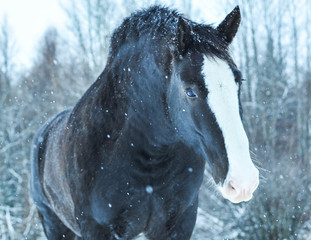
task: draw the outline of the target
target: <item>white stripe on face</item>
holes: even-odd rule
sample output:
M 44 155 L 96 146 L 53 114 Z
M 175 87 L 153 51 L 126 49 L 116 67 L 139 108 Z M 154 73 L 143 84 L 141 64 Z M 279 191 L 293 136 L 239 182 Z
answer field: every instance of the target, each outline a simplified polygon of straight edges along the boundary
M 224 186 L 233 179 L 240 184 L 246 185 L 250 182 L 254 182 L 254 175 L 258 176 L 258 171 L 254 166 L 251 160 L 249 152 L 249 143 L 244 129 L 242 123 L 239 111 L 238 86 L 235 81 L 233 73 L 227 62 L 218 58 L 210 58 L 204 57 L 203 72 L 208 93 L 207 101 L 214 115 L 223 135 L 229 163 L 229 170 L 225 181 Z M 225 198 L 226 193 L 222 192 Z

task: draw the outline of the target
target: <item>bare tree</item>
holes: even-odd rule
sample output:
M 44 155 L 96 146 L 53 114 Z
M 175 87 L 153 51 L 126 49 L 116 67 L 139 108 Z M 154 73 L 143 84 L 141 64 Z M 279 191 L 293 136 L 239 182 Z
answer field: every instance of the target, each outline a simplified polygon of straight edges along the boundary
M 108 46 L 111 33 L 113 28 L 112 23 L 113 21 L 117 22 L 117 18 L 111 15 L 117 13 L 116 8 L 116 3 L 113 1 L 84 0 L 77 3 L 76 1 L 71 1 L 62 7 L 66 12 L 69 19 L 69 24 L 68 28 L 74 37 L 76 42 L 76 50 L 75 55 L 79 56 L 82 61 L 80 65 L 84 67 L 84 77 L 92 81 L 99 75 L 100 71 L 102 71 L 108 55 Z
M 0 102 L 4 101 L 4 97 L 5 98 L 7 93 L 7 89 L 10 88 L 12 79 L 11 78 L 12 73 L 13 75 L 14 65 L 14 55 L 15 57 L 17 51 L 13 35 L 13 33 L 8 22 L 7 16 L 5 15 L 2 20 L 2 23 L 0 27 L 0 80 L 1 78 L 0 85 Z

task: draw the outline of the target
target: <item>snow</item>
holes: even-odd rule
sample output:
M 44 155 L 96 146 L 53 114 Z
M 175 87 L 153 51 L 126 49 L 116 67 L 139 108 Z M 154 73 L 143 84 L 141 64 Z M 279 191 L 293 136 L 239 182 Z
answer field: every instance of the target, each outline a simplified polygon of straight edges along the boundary
M 153 187 L 149 185 L 146 186 L 146 191 L 148 194 L 152 194 L 153 192 Z

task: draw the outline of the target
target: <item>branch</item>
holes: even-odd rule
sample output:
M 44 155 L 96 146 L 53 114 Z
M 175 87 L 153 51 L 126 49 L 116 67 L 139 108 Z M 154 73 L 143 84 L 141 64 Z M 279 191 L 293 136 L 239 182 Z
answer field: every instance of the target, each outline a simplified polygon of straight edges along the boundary
M 31 221 L 34 215 L 36 208 L 34 204 L 32 204 L 30 209 L 29 216 L 28 214 L 27 218 L 25 218 L 24 222 L 28 223 L 27 224 L 25 229 L 23 233 L 23 236 L 27 236 L 32 226 L 33 222 Z
M 10 239 L 15 239 L 15 234 L 16 234 L 12 224 L 10 212 L 10 210 L 8 207 L 6 210 L 6 221 L 9 233 Z

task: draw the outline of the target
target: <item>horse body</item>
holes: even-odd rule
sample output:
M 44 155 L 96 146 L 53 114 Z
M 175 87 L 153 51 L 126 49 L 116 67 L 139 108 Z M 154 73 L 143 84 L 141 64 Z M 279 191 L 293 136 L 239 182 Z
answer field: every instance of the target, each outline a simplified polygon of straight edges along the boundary
M 125 20 L 112 37 L 110 55 L 105 70 L 72 110 L 61 113 L 38 132 L 33 153 L 31 192 L 38 209 L 48 239 L 132 239 L 143 231 L 149 239 L 189 239 L 195 224 L 199 189 L 202 182 L 205 163 L 207 161 L 215 182 L 223 185 L 224 196 L 233 201 L 244 201 L 257 186 L 252 187 L 249 193 L 237 194 L 237 177 L 233 167 L 229 166 L 228 153 L 235 155 L 224 138 L 222 130 L 217 122 L 217 116 L 206 102 L 208 91 L 202 70 L 206 56 L 221 58 L 229 70 L 235 66 L 227 51 L 227 46 L 231 41 L 237 29 L 235 19 L 239 13 L 237 9 L 224 21 L 230 27 L 234 26 L 232 32 L 220 25 L 218 31 L 210 26 L 196 24 L 165 8 L 155 7 L 135 14 Z

